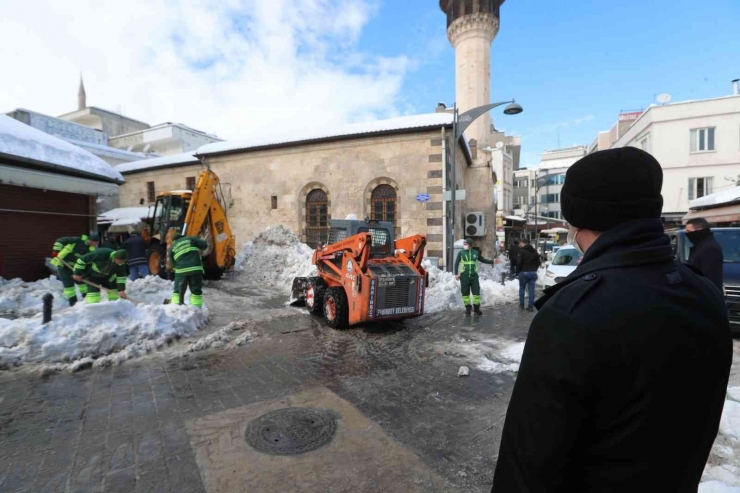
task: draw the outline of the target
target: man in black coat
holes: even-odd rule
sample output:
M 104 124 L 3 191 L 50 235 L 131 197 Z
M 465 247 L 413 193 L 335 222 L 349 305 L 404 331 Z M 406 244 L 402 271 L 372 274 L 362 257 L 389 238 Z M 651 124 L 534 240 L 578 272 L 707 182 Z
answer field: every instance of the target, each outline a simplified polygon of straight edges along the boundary
M 561 195 L 563 215 L 570 225 L 569 242 L 586 254 L 577 269 L 561 283 L 547 289 L 536 305 L 539 311 L 531 325 L 504 426 L 493 484 L 493 493 L 635 493 L 648 492 L 695 493 L 719 426 L 732 359 L 732 344 L 724 299 L 711 282 L 675 260 L 660 219 L 662 204 L 662 169 L 654 158 L 640 149 L 628 147 L 592 153 L 569 168 Z
M 513 278 L 517 273 L 517 262 L 519 250 L 519 246 L 517 241 L 512 240 L 512 241 L 508 250 L 508 255 L 510 263 L 510 273 Z
M 702 218 L 695 218 L 688 221 L 685 230 L 688 238 L 694 246 L 690 250 L 690 254 L 688 260 L 688 264 L 697 268 L 723 292 L 723 253 L 721 245 L 716 241 L 708 223 L 706 219 Z
M 150 275 L 147 256 L 147 245 L 145 240 L 137 232 L 133 232 L 124 243 L 123 248 L 128 252 L 128 257 L 129 279 L 134 281 L 140 277 L 143 278 Z
M 516 272 L 520 283 L 519 294 L 519 305 L 520 309 L 524 309 L 524 300 L 525 290 L 527 290 L 529 298 L 528 311 L 533 311 L 534 301 L 535 285 L 538 277 L 537 272 L 541 264 L 539 255 L 531 244 L 529 238 L 521 238 L 516 262 L 517 268 Z

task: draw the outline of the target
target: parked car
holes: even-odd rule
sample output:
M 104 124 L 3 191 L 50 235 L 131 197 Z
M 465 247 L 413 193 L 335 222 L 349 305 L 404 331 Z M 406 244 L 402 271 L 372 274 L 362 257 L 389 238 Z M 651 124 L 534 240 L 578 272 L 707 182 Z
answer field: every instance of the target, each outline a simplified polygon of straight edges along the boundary
M 716 241 L 722 246 L 724 262 L 723 271 L 724 296 L 728 307 L 729 317 L 733 335 L 740 335 L 740 227 L 728 227 L 726 228 L 712 228 Z M 685 264 L 689 259 L 690 249 L 693 245 L 683 230 L 670 230 L 666 232 L 671 238 L 672 246 L 677 259 Z
M 559 248 L 547 269 L 543 285 L 547 287 L 557 284 L 563 280 L 575 270 L 580 263 L 583 255 L 570 245 L 566 245 Z

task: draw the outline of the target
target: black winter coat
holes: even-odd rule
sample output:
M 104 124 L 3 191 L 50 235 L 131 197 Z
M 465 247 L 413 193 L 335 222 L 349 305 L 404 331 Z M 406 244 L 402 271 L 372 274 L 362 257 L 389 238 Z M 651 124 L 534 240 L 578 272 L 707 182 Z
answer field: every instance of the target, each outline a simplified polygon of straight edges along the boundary
M 697 242 L 690 250 L 688 263 L 701 271 L 703 275 L 715 284 L 722 292 L 723 288 L 723 253 L 721 245 L 715 239 L 713 233 L 709 232 L 706 237 Z
M 539 255 L 532 245 L 526 245 L 520 248 L 517 257 L 517 273 L 524 272 L 536 272 L 540 266 L 540 259 Z
M 124 242 L 123 247 L 128 252 L 128 265 L 132 266 L 139 265 L 147 264 L 147 257 L 146 253 L 147 247 L 146 241 L 139 235 L 132 235 Z
M 675 260 L 660 220 L 638 220 L 607 231 L 589 248 L 580 265 L 565 281 L 548 289 L 536 305 L 539 310 L 531 325 L 504 426 L 493 486 L 493 493 L 635 493 L 648 492 L 695 493 L 719 426 L 732 358 L 732 344 L 724 299 L 709 281 Z

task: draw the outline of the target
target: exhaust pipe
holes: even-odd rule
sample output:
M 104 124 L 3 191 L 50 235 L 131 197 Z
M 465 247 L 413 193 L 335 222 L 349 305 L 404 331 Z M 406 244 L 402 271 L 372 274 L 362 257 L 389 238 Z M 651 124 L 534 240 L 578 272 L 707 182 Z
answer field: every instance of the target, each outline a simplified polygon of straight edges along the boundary
M 738 96 L 736 95 L 740 95 L 740 90 L 739 85 L 740 79 L 736 79 L 732 81 L 733 85 L 733 95 Z

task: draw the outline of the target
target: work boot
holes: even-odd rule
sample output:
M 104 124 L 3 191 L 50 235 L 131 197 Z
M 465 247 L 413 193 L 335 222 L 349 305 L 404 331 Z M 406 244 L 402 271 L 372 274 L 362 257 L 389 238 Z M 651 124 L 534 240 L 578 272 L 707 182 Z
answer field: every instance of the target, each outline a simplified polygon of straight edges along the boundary
M 466 316 L 470 316 L 471 314 L 471 309 L 472 309 L 471 305 L 466 305 L 465 309 L 466 313 Z
M 522 310 L 526 309 L 525 308 L 523 304 L 519 304 L 519 308 Z
M 68 302 L 70 307 L 74 306 L 77 302 L 78 301 L 76 296 L 74 296 L 70 298 L 69 297 Z
M 480 308 L 480 305 L 475 305 L 474 308 L 474 313 L 477 315 L 482 315 L 482 312 Z
M 527 309 L 528 312 L 533 312 L 533 306 L 529 306 Z

